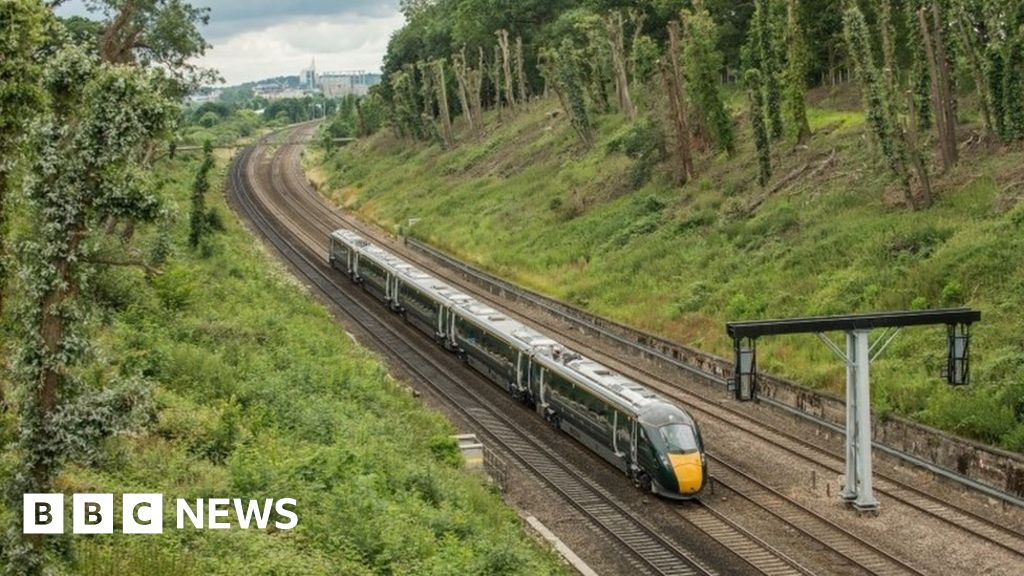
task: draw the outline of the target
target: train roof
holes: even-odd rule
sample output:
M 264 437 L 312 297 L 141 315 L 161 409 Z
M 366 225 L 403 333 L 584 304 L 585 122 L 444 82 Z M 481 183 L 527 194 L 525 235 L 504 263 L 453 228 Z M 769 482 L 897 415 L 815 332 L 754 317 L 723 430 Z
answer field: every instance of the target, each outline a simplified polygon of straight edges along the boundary
M 650 389 L 567 347 L 555 340 L 511 318 L 505 313 L 485 304 L 409 264 L 386 250 L 369 242 L 354 232 L 347 230 L 337 230 L 332 237 L 352 247 L 398 276 L 404 281 L 417 287 L 426 295 L 439 303 L 460 309 L 462 317 L 490 331 L 521 352 L 532 355 L 545 368 L 577 381 L 620 408 L 638 415 L 681 411 L 687 421 L 692 421 L 686 413 Z M 661 404 L 665 409 L 656 409 Z

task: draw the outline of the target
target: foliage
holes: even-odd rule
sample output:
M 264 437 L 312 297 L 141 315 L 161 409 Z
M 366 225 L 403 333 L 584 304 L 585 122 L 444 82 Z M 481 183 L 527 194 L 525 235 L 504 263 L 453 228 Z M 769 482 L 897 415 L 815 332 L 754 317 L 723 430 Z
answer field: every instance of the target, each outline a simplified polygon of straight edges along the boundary
M 702 0 L 695 0 L 692 9 L 683 10 L 682 21 L 686 37 L 683 50 L 684 71 L 687 79 L 686 87 L 691 100 L 696 106 L 704 124 L 710 131 L 719 149 L 727 152 L 730 156 L 735 153 L 736 145 L 732 120 L 720 91 L 719 71 L 722 64 L 722 56 L 716 47 L 717 39 L 717 28 Z
M 206 194 L 209 189 L 209 174 L 213 167 L 214 163 L 212 143 L 208 139 L 203 146 L 203 159 L 198 169 L 192 186 L 191 205 L 189 216 L 189 246 L 195 250 L 210 229 L 211 219 L 211 214 L 206 207 Z
M 798 0 L 787 0 L 787 15 L 785 39 L 785 44 L 787 48 L 787 64 L 784 76 L 784 101 L 786 114 L 791 125 L 796 133 L 798 143 L 804 144 L 811 135 L 806 108 L 806 103 L 808 58 L 804 27 L 799 18 L 799 7 Z
M 666 150 L 665 137 L 660 128 L 649 118 L 643 118 L 631 126 L 627 132 L 609 142 L 607 148 L 610 152 L 614 151 L 622 153 L 635 161 L 631 170 L 631 182 L 634 189 L 640 189 L 650 181 L 653 169 L 666 157 Z
M 770 141 L 769 135 L 765 120 L 764 101 L 764 88 L 762 76 L 758 70 L 752 69 L 747 71 L 746 78 L 750 108 L 751 125 L 754 133 L 754 139 L 757 151 L 759 169 L 758 182 L 762 188 L 766 187 L 770 180 L 772 171 Z
M 98 493 L 159 492 L 170 498 L 207 498 L 214 494 L 250 499 L 293 497 L 298 501 L 299 526 L 292 532 L 241 530 L 168 531 L 158 536 L 71 537 L 75 553 L 52 566 L 55 572 L 92 575 L 145 574 L 154 576 L 310 574 L 562 574 L 557 560 L 523 535 L 518 518 L 482 480 L 461 470 L 461 457 L 450 438 L 456 431 L 441 415 L 423 407 L 372 355 L 351 341 L 328 311 L 314 302 L 238 223 L 230 222 L 226 233 L 212 238 L 210 255 L 203 257 L 188 248 L 189 225 L 185 217 L 198 160 L 186 156 L 157 165 L 170 208 L 178 213 L 171 231 L 173 257 L 162 274 L 149 280 L 136 270 L 116 269 L 102 274 L 106 290 L 122 296 L 94 307 L 87 333 L 95 351 L 81 370 L 100 380 L 127 377 L 148 381 L 147 417 L 131 425 L 131 433 L 109 438 L 91 461 L 68 465 L 59 479 L 62 486 L 87 486 Z M 219 182 L 226 173 L 222 160 L 212 173 Z M 221 195 L 211 196 L 211 205 L 225 211 Z M 173 507 L 166 511 L 165 523 L 175 523 Z M 143 242 L 158 231 L 146 230 Z
M 885 158 L 888 166 L 905 187 L 909 187 L 909 176 L 906 165 L 907 161 L 906 152 L 902 137 L 898 133 L 899 127 L 894 124 L 892 96 L 886 88 L 874 58 L 871 39 L 863 13 L 855 4 L 847 9 L 844 19 L 848 44 L 858 77 L 862 83 L 868 122 Z
M 180 98 L 203 85 L 220 79 L 215 71 L 203 68 L 195 64 L 195 59 L 204 55 L 209 46 L 198 29 L 209 22 L 209 9 L 195 6 L 182 0 L 134 0 L 128 3 L 121 0 L 86 0 L 85 5 L 93 12 L 99 13 L 103 19 L 103 29 L 99 42 L 99 53 L 105 61 L 115 64 L 135 64 L 145 67 L 160 68 L 170 74 L 164 88 L 169 96 Z
M 389 230 L 413 217 L 421 219 L 413 231 L 417 237 L 513 281 L 616 320 L 727 357 L 733 346 L 722 327 L 733 312 L 750 317 L 786 317 L 960 305 L 981 309 L 985 320 L 972 331 L 972 386 L 952 392 L 939 375 L 945 352 L 945 328 L 904 331 L 873 367 L 874 407 L 1016 450 L 1024 437 L 1024 417 L 1000 415 L 988 425 L 963 424 L 999 401 L 1016 407 L 1022 379 L 1019 366 L 1001 358 L 1019 358 L 1024 330 L 1024 209 L 1002 188 L 1018 179 L 1024 155 L 1018 148 L 995 152 L 982 146 L 966 152 L 961 174 L 928 210 L 907 212 L 893 208 L 890 176 L 875 166 L 878 148 L 864 144 L 873 131 L 855 105 L 860 95 L 856 86 L 839 88 L 835 97 L 808 100 L 808 118 L 815 133 L 805 151 L 773 155 L 775 173 L 802 173 L 767 198 L 757 192 L 759 156 L 751 137 L 743 138 L 734 157 L 702 158 L 702 175 L 681 186 L 656 177 L 634 192 L 631 174 L 636 161 L 619 151 L 634 129 L 619 113 L 596 118 L 592 147 L 580 151 L 570 122 L 554 123 L 547 114 L 559 105 L 554 97 L 540 101 L 535 109 L 495 127 L 486 138 L 449 152 L 400 142 L 385 132 L 322 159 L 310 158 L 319 190 Z M 759 345 L 763 368 L 813 387 L 840 392 L 845 375 L 830 353 L 811 337 L 769 339 Z
M 19 152 L 34 116 L 42 106 L 44 94 L 38 81 L 40 70 L 38 52 L 43 45 L 50 20 L 49 12 L 37 2 L 30 0 L 0 0 L 0 114 L 0 316 L 3 312 L 8 278 L 7 227 L 9 198 L 14 172 L 21 156 Z
M 32 232 L 21 244 L 21 289 L 23 302 L 18 314 L 20 351 L 17 367 L 19 417 L 17 451 L 22 460 L 9 485 L 11 502 L 18 503 L 20 493 L 49 492 L 55 474 L 67 460 L 91 448 L 108 430 L 97 429 L 90 410 L 79 410 L 75 406 L 95 402 L 74 371 L 86 347 L 80 327 L 89 299 L 81 290 L 88 285 L 92 263 L 121 261 L 115 248 L 104 247 L 101 224 L 113 218 L 128 218 L 142 223 L 157 217 L 159 202 L 139 162 L 146 143 L 168 133 L 175 111 L 171 103 L 160 95 L 158 73 L 101 63 L 76 47 L 65 46 L 49 57 L 43 79 L 51 103 L 31 135 L 35 154 L 24 194 L 31 214 Z M 21 537 L 17 524 L 11 528 L 7 560 L 17 573 L 38 573 L 48 540 Z

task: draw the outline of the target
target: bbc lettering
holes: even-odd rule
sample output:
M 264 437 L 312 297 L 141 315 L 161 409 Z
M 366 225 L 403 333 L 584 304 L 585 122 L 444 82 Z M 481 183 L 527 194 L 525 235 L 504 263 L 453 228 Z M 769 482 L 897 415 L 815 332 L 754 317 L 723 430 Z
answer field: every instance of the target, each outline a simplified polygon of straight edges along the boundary
M 176 527 L 180 530 L 188 527 L 199 529 L 229 529 L 236 525 L 242 529 L 266 529 L 275 513 L 280 519 L 272 523 L 278 530 L 291 530 L 298 524 L 298 517 L 294 510 L 296 500 L 289 498 L 244 501 L 240 499 L 216 498 L 205 500 L 200 498 L 193 501 L 178 498 L 175 502 Z M 164 500 L 162 494 L 124 494 L 121 503 L 121 532 L 125 534 L 162 534 L 164 530 Z M 73 494 L 72 499 L 72 534 L 114 534 L 115 507 L 113 494 Z M 65 530 L 65 496 L 61 494 L 23 494 L 23 530 L 25 534 L 63 534 Z M 230 521 L 233 514 L 234 524 Z

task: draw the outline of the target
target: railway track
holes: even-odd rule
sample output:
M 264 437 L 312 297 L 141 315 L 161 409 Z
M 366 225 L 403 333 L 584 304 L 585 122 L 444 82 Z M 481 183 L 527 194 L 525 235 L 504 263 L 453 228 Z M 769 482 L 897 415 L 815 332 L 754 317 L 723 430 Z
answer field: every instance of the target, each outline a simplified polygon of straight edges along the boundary
M 628 372 L 640 373 L 645 381 L 658 383 L 661 391 L 681 401 L 688 407 L 701 414 L 740 429 L 760 440 L 811 463 L 824 473 L 838 475 L 843 474 L 843 462 L 841 457 L 819 445 L 756 420 L 741 410 L 711 402 L 650 370 L 633 364 L 627 366 L 617 358 L 599 350 L 593 350 L 591 343 L 583 340 L 575 330 L 546 323 L 544 329 L 555 332 L 562 338 L 595 353 L 596 358 Z M 1024 559 L 1024 533 L 973 511 L 938 498 L 881 470 L 876 470 L 876 491 L 881 495 L 903 504 Z M 296 149 L 281 148 L 275 156 L 274 163 L 283 164 L 278 171 L 288 174 L 290 181 L 280 180 L 279 184 L 306 198 L 305 209 L 314 213 L 320 232 L 328 232 L 342 223 L 372 238 L 379 238 L 380 234 L 364 224 L 341 213 L 308 184 L 308 180 L 299 168 Z M 569 315 L 550 305 L 540 297 L 479 271 L 435 250 L 433 256 L 463 274 L 476 276 L 478 282 L 496 284 L 499 292 L 517 291 L 517 299 L 528 301 L 571 327 L 585 321 Z M 509 307 L 503 302 L 498 302 L 490 290 L 485 293 L 452 274 L 432 268 L 432 272 L 501 308 Z M 645 354 L 663 356 L 660 352 L 615 335 L 599 326 L 588 324 L 587 329 L 601 331 L 621 345 L 641 349 Z M 724 381 L 718 376 L 665 357 L 694 377 L 724 385 Z M 286 160 L 285 155 L 294 156 Z
M 614 540 L 632 552 L 638 569 L 651 574 L 681 576 L 715 575 L 715 571 L 688 552 L 662 536 L 642 518 L 632 513 L 612 495 L 565 462 L 549 449 L 518 429 L 511 419 L 489 403 L 475 390 L 436 359 L 436 349 L 419 335 L 404 333 L 395 327 L 395 317 L 363 295 L 359 297 L 353 295 L 357 290 L 306 245 L 309 240 L 284 224 L 291 219 L 270 205 L 250 183 L 254 171 L 251 161 L 255 149 L 247 147 L 237 158 L 230 175 L 232 198 L 258 233 L 300 274 L 355 323 L 365 329 L 377 345 L 473 423 L 494 442 L 564 498 L 582 514 Z
M 801 520 L 792 511 L 802 505 L 775 492 L 773 497 L 747 498 L 754 504 L 787 525 L 816 540 L 846 563 L 866 573 L 899 574 L 922 574 L 918 570 L 853 534 L 833 525 L 828 531 L 820 528 L 823 518 L 804 511 Z M 275 188 L 292 191 L 289 195 L 282 193 L 284 203 L 288 204 L 293 226 L 315 230 L 305 238 L 309 246 L 323 248 L 327 235 L 342 223 L 373 238 L 379 235 L 360 223 L 342 215 L 312 188 L 297 166 L 298 149 L 285 146 L 279 149 L 272 160 Z M 878 486 L 883 494 L 1023 557 L 1021 533 L 972 512 L 940 501 L 923 491 L 894 479 L 885 478 Z M 645 378 L 669 387 L 670 393 L 704 415 L 736 426 L 762 440 L 809 461 L 829 472 L 841 472 L 841 467 L 825 465 L 807 454 L 820 455 L 841 464 L 840 458 L 818 446 L 754 420 L 742 412 L 709 402 L 646 370 L 631 366 L 632 370 L 642 372 Z M 741 550 L 752 546 L 750 553 L 740 553 L 765 574 L 807 573 L 806 570 L 766 543 L 743 531 L 738 525 L 709 507 L 698 512 L 692 509 L 685 512 L 692 524 L 733 550 Z M 752 478 L 740 479 L 735 471 L 717 474 L 719 484 L 742 495 L 751 489 Z M 570 329 L 545 324 L 545 329 L 555 331 L 564 339 L 592 348 Z M 441 277 L 465 288 L 466 282 L 440 272 Z M 561 319 L 569 325 L 579 320 L 562 314 Z M 780 505 L 791 511 L 788 515 L 778 514 Z M 469 287 L 468 291 L 480 296 L 481 289 Z M 820 525 L 817 529 L 806 528 L 816 522 Z M 493 302 L 493 296 L 486 294 L 482 297 Z M 698 372 L 695 376 L 715 377 Z M 765 553 L 767 558 L 754 559 Z
M 693 507 L 689 508 L 684 516 L 686 521 L 711 538 L 733 552 L 760 573 L 778 576 L 812 574 L 807 568 L 741 526 L 723 512 L 707 503 L 698 503 Z M 279 198 L 292 229 L 298 230 L 310 249 L 325 253 L 323 240 L 340 225 L 335 215 L 318 210 L 310 210 L 293 195 L 281 193 Z M 279 149 L 272 163 L 271 178 L 274 188 L 280 191 L 291 189 L 284 179 L 284 171 L 278 161 L 283 149 Z M 310 228 L 316 229 L 315 235 L 306 231 Z

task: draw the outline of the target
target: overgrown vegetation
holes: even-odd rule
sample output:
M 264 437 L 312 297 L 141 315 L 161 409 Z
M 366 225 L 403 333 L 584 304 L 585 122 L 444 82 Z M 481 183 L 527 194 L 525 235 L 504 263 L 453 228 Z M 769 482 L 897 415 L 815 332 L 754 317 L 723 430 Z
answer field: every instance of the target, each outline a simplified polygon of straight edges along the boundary
M 228 143 L 264 129 L 255 113 L 233 106 L 208 106 L 184 113 L 177 102 L 212 74 L 190 63 L 208 47 L 196 29 L 208 12 L 181 1 L 88 2 L 102 20 L 58 19 L 39 0 L 0 0 L 0 115 L 3 157 L 0 161 L 0 252 L 0 262 L 18 271 L 0 278 L 0 391 L 0 479 L 2 483 L 0 561 L 6 574 L 301 574 L 452 573 L 527 574 L 559 572 L 557 562 L 523 538 L 516 518 L 482 480 L 464 474 L 449 423 L 424 409 L 292 282 L 253 248 L 252 238 L 235 225 L 219 236 L 226 207 L 207 193 L 225 177 L 223 157 L 218 169 L 212 143 Z M 24 493 L 67 493 L 165 493 L 165 534 L 153 537 L 32 535 L 21 530 Z M 176 498 L 296 499 L 300 525 L 293 531 L 235 529 L 226 531 L 174 530 Z M 185 144 L 204 142 L 201 157 L 173 144 L 177 121 L 184 121 Z M 288 113 L 275 115 L 270 125 L 291 121 L 304 102 L 282 102 Z
M 901 414 L 965 436 L 1019 451 L 1024 449 L 1024 323 L 1024 234 L 1024 207 L 1019 200 L 1024 154 L 1013 149 L 992 155 L 982 147 L 969 150 L 957 179 L 944 184 L 932 208 L 910 213 L 895 207 L 901 200 L 865 141 L 868 129 L 863 114 L 849 108 L 859 100 L 854 86 L 814 92 L 807 112 L 813 133 L 806 148 L 777 156 L 776 181 L 763 192 L 757 185 L 758 155 L 750 139 L 741 140 L 735 157 L 705 160 L 704 174 L 682 187 L 675 186 L 673 166 L 655 163 L 649 181 L 634 192 L 634 159 L 624 152 L 637 131 L 622 115 L 598 116 L 593 146 L 581 153 L 569 122 L 549 115 L 560 104 L 552 98 L 493 132 L 487 140 L 447 152 L 380 134 L 328 157 L 311 155 L 311 173 L 337 201 L 386 226 L 398 227 L 412 218 L 420 219 L 408 232 L 503 276 L 598 313 L 727 357 L 732 351 L 723 326 L 726 320 L 965 305 L 982 309 L 984 317 L 973 333 L 972 385 L 951 389 L 939 375 L 945 360 L 945 332 L 942 328 L 905 330 L 872 370 L 876 414 Z M 811 337 L 767 339 L 759 343 L 761 368 L 818 388 L 840 391 L 845 373 L 827 349 Z M 737 92 L 729 102 L 734 110 L 746 99 Z
M 461 458 L 449 435 L 456 433 L 443 417 L 425 408 L 372 357 L 353 343 L 329 313 L 321 307 L 231 219 L 224 234 L 211 237 L 206 255 L 190 251 L 188 217 L 192 181 L 203 160 L 195 156 L 160 163 L 157 178 L 176 222 L 170 232 L 171 254 L 162 274 L 148 278 L 141 271 L 117 269 L 96 278 L 93 288 L 97 303 L 88 313 L 84 334 L 92 344 L 80 370 L 89 394 L 109 394 L 110 383 L 127 378 L 138 383 L 133 420 L 85 459 L 75 459 L 54 482 L 63 492 L 162 492 L 169 498 L 296 498 L 299 524 L 295 532 L 166 529 L 164 535 L 72 538 L 74 552 L 58 562 L 67 570 L 84 575 L 117 574 L 175 575 L 226 574 L 557 574 L 556 562 L 523 537 L 517 518 L 482 480 L 461 471 Z M 0 482 L 10 481 L 15 453 L 6 451 L 0 467 Z M 7 413 L 0 434 L 6 443 L 14 436 L 13 423 Z M 225 215 L 228 211 L 219 194 L 210 196 L 210 209 Z M 222 155 L 210 181 L 224 182 L 226 158 Z M 174 527 L 174 506 L 166 510 L 165 526 Z M 146 244 L 158 242 L 156 229 L 139 240 Z M 9 520 L 19 509 L 0 508 L 0 517 Z
M 1010 449 L 1024 450 L 1024 342 L 1021 338 L 1022 297 L 1020 133 L 1024 96 L 1024 4 L 1015 1 L 763 0 L 742 3 L 718 0 L 523 2 L 506 11 L 490 1 L 404 2 L 407 23 L 390 42 L 379 97 L 388 104 L 390 131 L 327 158 L 320 172 L 342 203 L 388 225 L 418 219 L 411 233 L 529 286 L 634 325 L 726 356 L 732 351 L 721 324 L 730 319 L 972 304 L 986 313 L 973 345 L 974 386 L 951 389 L 939 378 L 945 346 L 940 330 L 909 332 L 876 368 L 875 408 L 882 416 L 895 413 Z M 437 124 L 436 99 L 418 100 L 416 63 L 445 58 L 454 45 L 462 52 L 480 49 L 480 68 L 494 71 L 480 90 L 491 108 L 472 132 L 456 130 L 456 148 L 443 154 L 429 144 Z M 839 388 L 844 374 L 822 346 L 786 338 L 762 343 L 761 366 L 816 387 Z M 521 77 L 553 97 L 514 107 L 502 85 L 501 49 L 486 63 L 494 42 L 487 29 L 518 38 L 537 56 Z M 423 110 L 413 131 L 402 122 L 406 110 Z M 623 85 L 623 61 L 631 66 Z

